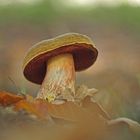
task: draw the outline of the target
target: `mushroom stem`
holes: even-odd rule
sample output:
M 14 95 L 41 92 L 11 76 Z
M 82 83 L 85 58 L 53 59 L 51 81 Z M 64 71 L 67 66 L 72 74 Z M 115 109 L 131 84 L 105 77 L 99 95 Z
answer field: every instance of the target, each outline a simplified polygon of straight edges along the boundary
M 65 54 L 61 54 L 57 56 L 50 58 L 47 63 L 47 71 L 44 79 L 40 90 L 38 94 L 37 98 L 46 99 L 50 102 L 54 101 L 57 97 L 58 96 L 65 93 L 65 91 L 69 90 L 71 93 L 75 94 L 75 73 L 74 62 L 72 54 L 68 54 L 69 53 Z

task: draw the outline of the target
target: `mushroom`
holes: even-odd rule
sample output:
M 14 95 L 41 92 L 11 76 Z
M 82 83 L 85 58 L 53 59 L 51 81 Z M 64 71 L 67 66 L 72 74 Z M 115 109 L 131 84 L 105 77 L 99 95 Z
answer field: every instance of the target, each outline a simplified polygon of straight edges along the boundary
M 37 84 L 41 84 L 41 87 L 38 93 L 37 98 L 39 98 L 47 100 L 51 102 L 55 101 L 59 95 L 66 93 L 67 94 L 68 93 L 64 91 L 70 91 L 74 96 L 75 92 L 75 71 L 81 71 L 86 69 L 90 67 L 95 61 L 97 57 L 98 53 L 97 49 L 95 48 L 93 43 L 91 39 L 84 35 L 76 33 L 69 33 L 62 35 L 52 39 L 42 41 L 33 46 L 27 53 L 24 59 L 23 64 L 23 72 L 25 77 L 30 81 Z

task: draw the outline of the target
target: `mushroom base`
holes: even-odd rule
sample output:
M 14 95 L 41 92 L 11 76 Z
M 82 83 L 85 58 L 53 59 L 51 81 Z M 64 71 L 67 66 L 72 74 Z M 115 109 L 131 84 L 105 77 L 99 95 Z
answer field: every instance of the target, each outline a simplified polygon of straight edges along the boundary
M 68 92 L 72 93 L 70 94 L 75 94 L 75 73 L 74 62 L 72 54 L 60 54 L 60 55 L 50 58 L 47 63 L 47 70 L 46 75 L 44 79 L 40 90 L 38 94 L 37 98 L 46 99 L 50 102 L 54 101 L 59 96 Z

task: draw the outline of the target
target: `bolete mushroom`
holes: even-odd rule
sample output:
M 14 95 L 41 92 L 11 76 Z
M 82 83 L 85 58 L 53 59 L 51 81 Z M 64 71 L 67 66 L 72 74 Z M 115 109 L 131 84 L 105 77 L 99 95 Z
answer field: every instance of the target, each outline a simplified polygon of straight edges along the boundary
M 23 64 L 23 72 L 25 77 L 30 81 L 37 84 L 41 84 L 41 87 L 39 92 L 38 93 L 37 98 L 46 99 L 50 102 L 54 101 L 61 93 L 65 93 L 66 89 L 73 93 L 74 96 L 75 92 L 75 71 L 81 71 L 86 69 L 90 67 L 95 61 L 97 57 L 98 53 L 97 49 L 95 48 L 93 43 L 91 39 L 84 35 L 76 33 L 69 33 L 57 37 L 52 39 L 42 41 L 33 46 L 28 52 L 24 59 Z

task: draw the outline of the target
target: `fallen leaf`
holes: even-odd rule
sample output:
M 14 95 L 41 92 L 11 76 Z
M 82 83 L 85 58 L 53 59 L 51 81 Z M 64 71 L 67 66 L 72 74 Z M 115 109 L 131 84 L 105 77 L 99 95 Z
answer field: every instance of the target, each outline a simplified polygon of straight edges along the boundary
M 72 102 L 66 102 L 62 104 L 53 104 L 46 101 L 41 100 L 37 100 L 37 102 L 36 100 L 37 106 L 41 106 L 40 111 L 43 110 L 47 111 L 49 114 L 51 116 L 55 118 L 58 118 L 70 121 L 80 121 L 80 119 L 90 118 L 87 113 L 86 110 L 85 110 L 76 104 L 75 104 Z
M 135 133 L 140 134 L 140 125 L 139 123 L 129 119 L 125 118 L 120 118 L 112 120 L 111 121 L 110 117 L 106 111 L 97 103 L 88 96 L 84 98 L 84 99 L 82 102 L 82 106 L 78 106 L 80 105 L 73 103 L 75 102 L 68 101 L 61 104 L 53 104 L 43 100 L 34 99 L 32 96 L 28 95 L 26 97 L 12 94 L 12 93 L 6 92 L 4 91 L 0 92 L 0 105 L 4 106 L 5 107 L 10 106 L 14 106 L 15 111 L 24 110 L 27 112 L 36 116 L 40 119 L 47 120 L 49 117 L 50 116 L 54 118 L 56 118 L 63 119 L 68 121 L 85 122 L 90 122 L 90 123 L 95 125 L 104 123 L 104 120 L 100 119 L 100 116 L 107 120 L 109 126 L 113 126 L 117 125 L 122 126 L 127 126 L 131 131 Z
M 9 106 L 14 104 L 20 101 L 21 100 L 22 100 L 26 97 L 17 95 L 7 92 L 3 91 L 0 91 L 0 105 L 1 105 L 5 107 L 5 106 Z
M 47 108 L 44 107 L 46 106 L 39 106 L 41 105 L 37 103 L 36 100 L 29 100 L 25 99 L 23 100 L 22 100 L 18 102 L 15 104 L 14 105 L 14 110 L 18 111 L 23 110 L 33 115 L 34 115 L 40 119 L 47 120 L 48 118 Z
M 84 108 L 78 105 L 73 102 L 69 101 L 65 102 L 62 104 L 53 104 L 48 102 L 44 100 L 37 100 L 35 99 L 31 96 L 27 95 L 26 97 L 15 95 L 11 93 L 5 92 L 1 92 L 0 100 L 0 104 L 3 106 L 14 106 L 15 111 L 24 110 L 29 113 L 32 114 L 36 115 L 38 118 L 43 119 L 47 119 L 48 117 L 48 113 L 51 117 L 58 118 L 71 121 L 81 121 L 86 119 L 88 120 L 92 120 L 93 118 L 93 114 L 96 114 L 95 117 L 98 117 L 99 111 L 95 112 L 91 112 L 93 111 L 89 110 L 89 106 L 85 107 Z M 97 105 L 92 103 L 92 107 Z
M 88 111 L 93 113 L 94 114 L 98 114 L 100 117 L 100 115 L 104 118 L 108 120 L 112 119 L 111 118 L 109 114 L 105 111 L 103 107 L 94 100 L 92 99 L 94 98 L 92 98 L 88 96 L 86 97 L 85 98 L 82 102 L 82 106 L 88 110 Z

